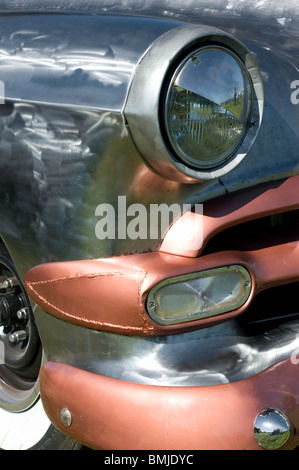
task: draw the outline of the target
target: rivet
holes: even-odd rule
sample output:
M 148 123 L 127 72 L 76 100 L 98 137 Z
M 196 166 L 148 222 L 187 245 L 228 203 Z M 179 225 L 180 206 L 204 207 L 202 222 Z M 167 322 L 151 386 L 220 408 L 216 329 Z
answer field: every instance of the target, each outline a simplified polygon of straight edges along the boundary
M 69 409 L 67 408 L 62 408 L 60 412 L 60 415 L 62 423 L 67 427 L 69 427 L 72 423 L 72 417 Z

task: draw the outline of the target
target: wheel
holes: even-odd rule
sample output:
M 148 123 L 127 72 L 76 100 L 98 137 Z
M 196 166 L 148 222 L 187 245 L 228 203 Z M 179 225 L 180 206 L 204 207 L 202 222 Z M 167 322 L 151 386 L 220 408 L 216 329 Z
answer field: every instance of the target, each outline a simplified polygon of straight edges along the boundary
M 0 252 L 0 448 L 4 450 L 51 450 L 68 449 L 80 450 L 82 446 L 60 432 L 51 424 L 44 411 L 39 393 L 38 375 L 43 358 L 43 353 L 30 302 L 15 267 L 4 246 L 0 245 Z

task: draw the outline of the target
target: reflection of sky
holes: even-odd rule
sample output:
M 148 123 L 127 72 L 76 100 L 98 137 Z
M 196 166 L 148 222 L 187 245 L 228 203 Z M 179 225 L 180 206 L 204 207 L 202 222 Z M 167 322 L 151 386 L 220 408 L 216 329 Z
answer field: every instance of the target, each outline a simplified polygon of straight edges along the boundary
M 177 85 L 193 92 L 217 104 L 221 104 L 234 99 L 235 91 L 244 92 L 245 85 L 243 75 L 239 65 L 233 57 L 226 52 L 219 49 L 210 49 L 199 53 L 190 60 L 180 73 L 176 81 Z

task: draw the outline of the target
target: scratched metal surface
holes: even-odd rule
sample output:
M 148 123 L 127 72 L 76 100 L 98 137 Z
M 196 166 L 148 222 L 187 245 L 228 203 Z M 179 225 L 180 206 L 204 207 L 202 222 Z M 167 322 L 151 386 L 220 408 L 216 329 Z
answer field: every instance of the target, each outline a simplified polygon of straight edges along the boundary
M 160 240 L 98 240 L 95 235 L 96 222 L 95 209 L 101 203 L 116 204 L 118 195 L 127 195 L 127 204 L 138 202 L 147 206 L 152 203 L 199 202 L 266 181 L 298 173 L 299 107 L 291 103 L 291 82 L 298 79 L 299 61 L 299 2 L 251 0 L 120 1 L 113 0 L 65 1 L 8 0 L 0 4 L 0 78 L 5 84 L 7 100 L 0 108 L 0 233 L 11 253 L 22 277 L 30 267 L 43 262 L 111 256 L 123 253 L 156 249 Z M 126 126 L 122 112 L 129 84 L 138 62 L 153 40 L 171 28 L 176 27 L 179 21 L 209 24 L 233 34 L 252 51 L 261 70 L 265 88 L 265 110 L 263 124 L 254 146 L 245 160 L 233 171 L 219 181 L 196 185 L 181 184 L 163 179 L 148 169 L 136 149 Z M 247 377 L 286 357 L 298 346 L 297 324 L 273 331 L 269 342 L 269 336 L 250 337 L 229 323 L 183 336 L 141 340 L 88 331 L 72 325 L 55 338 L 47 333 L 57 321 L 49 316 L 36 314 L 48 353 L 51 357 L 95 372 L 144 383 L 179 385 L 223 383 Z M 219 362 L 219 351 L 224 352 Z
M 169 22 L 151 22 L 145 19 L 126 18 L 125 22 L 120 18 L 73 15 L 66 17 L 62 15 L 28 15 L 12 15 L 1 18 L 0 51 L 1 79 L 5 85 L 5 100 L 50 104 L 61 107 L 70 107 L 120 112 L 124 103 L 129 84 L 137 62 L 150 44 L 173 25 Z
M 271 366 L 292 356 L 298 351 L 299 338 L 298 333 L 299 325 L 298 320 L 292 320 L 254 335 L 250 333 L 234 320 L 208 328 L 183 334 L 152 338 L 133 337 L 105 332 L 99 332 L 64 322 L 44 313 L 38 308 L 35 312 L 42 341 L 50 360 L 66 364 L 98 374 L 132 382 L 163 386 L 203 386 L 240 381 L 257 374 Z M 49 331 L 55 331 L 55 335 L 49 335 Z
M 102 203 L 116 204 L 118 195 L 127 195 L 127 205 L 136 202 L 145 204 L 165 202 L 196 203 L 262 182 L 298 173 L 299 132 L 298 128 L 299 106 L 291 103 L 290 83 L 298 78 L 299 60 L 298 3 L 281 1 L 211 1 L 164 2 L 152 1 L 63 1 L 11 1 L 0 4 L 0 79 L 5 83 L 7 103 L 0 106 L 0 233 L 9 248 L 21 274 L 36 264 L 49 261 L 110 256 L 134 251 L 155 250 L 160 240 L 98 240 L 95 235 L 95 208 Z M 122 112 L 128 87 L 138 61 L 149 45 L 161 34 L 178 25 L 178 20 L 210 24 L 233 34 L 251 50 L 259 65 L 264 81 L 266 101 L 264 119 L 257 141 L 247 157 L 236 169 L 220 180 L 203 184 L 188 185 L 165 180 L 148 169 L 137 151 L 126 127 Z

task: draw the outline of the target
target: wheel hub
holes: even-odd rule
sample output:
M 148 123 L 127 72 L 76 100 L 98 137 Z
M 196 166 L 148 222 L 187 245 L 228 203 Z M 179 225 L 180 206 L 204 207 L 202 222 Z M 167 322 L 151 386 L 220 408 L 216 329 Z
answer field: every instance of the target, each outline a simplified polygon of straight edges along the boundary
M 7 268 L 2 267 L 2 282 L 0 282 L 0 339 L 4 345 L 5 355 L 4 362 L 6 365 L 15 369 L 23 369 L 32 360 L 33 356 L 36 352 L 37 341 L 37 337 L 32 320 L 31 310 L 25 295 L 20 284 L 15 276 L 11 276 L 11 274 Z
M 36 399 L 37 394 L 35 390 L 35 386 L 37 379 L 41 360 L 40 355 L 41 350 L 39 337 L 32 312 L 30 303 L 24 288 L 18 278 L 13 266 L 0 259 L 0 371 L 0 408 L 12 411 L 19 411 L 32 405 L 32 401 Z

